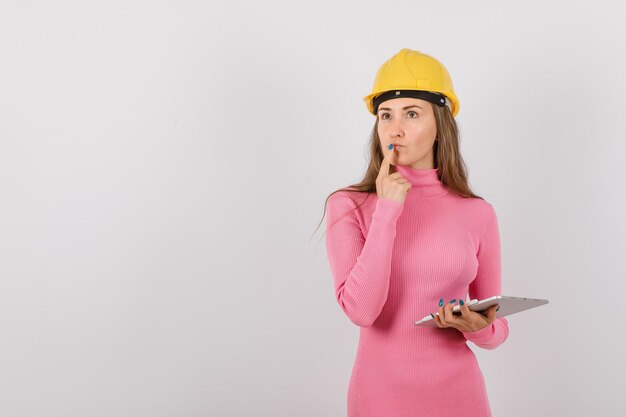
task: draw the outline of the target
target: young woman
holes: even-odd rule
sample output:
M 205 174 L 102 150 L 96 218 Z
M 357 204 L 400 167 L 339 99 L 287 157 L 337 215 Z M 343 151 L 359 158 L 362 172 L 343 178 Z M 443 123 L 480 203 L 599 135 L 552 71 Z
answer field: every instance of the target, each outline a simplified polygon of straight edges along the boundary
M 368 109 L 376 118 L 371 138 L 371 159 L 366 174 L 360 183 L 333 192 L 327 199 L 326 245 L 337 301 L 348 318 L 360 328 L 358 348 L 348 389 L 348 417 L 456 417 L 460 415 L 486 417 L 491 415 L 484 379 L 474 354 L 465 342 L 469 341 L 484 349 L 494 349 L 506 340 L 509 334 L 507 319 L 496 317 L 496 305 L 483 314 L 468 310 L 466 299 L 481 299 L 501 294 L 501 264 L 498 222 L 493 206 L 470 190 L 464 163 L 459 150 L 459 136 L 455 118 L 460 108 L 448 71 L 438 60 L 421 52 L 405 48 L 384 63 L 377 72 L 372 93 L 364 98 Z M 414 326 L 414 322 L 431 313 L 438 327 Z M 451 313 L 457 302 L 462 314 Z

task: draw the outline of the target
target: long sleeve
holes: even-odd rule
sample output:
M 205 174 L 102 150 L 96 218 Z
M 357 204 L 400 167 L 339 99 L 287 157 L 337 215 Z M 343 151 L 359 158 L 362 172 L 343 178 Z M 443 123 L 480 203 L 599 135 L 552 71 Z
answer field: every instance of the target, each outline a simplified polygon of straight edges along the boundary
M 498 222 L 494 208 L 489 204 L 489 219 L 480 239 L 477 255 L 478 265 L 477 275 L 469 287 L 469 298 L 479 300 L 501 294 L 501 249 Z M 480 330 L 473 332 L 462 332 L 465 338 L 482 348 L 490 350 L 495 349 L 505 341 L 509 334 L 507 318 L 501 317 L 494 320 L 491 324 Z
M 365 239 L 359 222 L 357 213 L 353 210 L 356 206 L 353 200 L 341 192 L 332 195 L 328 202 L 326 229 L 326 247 L 334 283 L 335 295 L 338 303 L 344 312 L 353 323 L 361 327 L 370 327 L 379 315 L 387 299 L 391 271 L 392 253 L 396 232 L 396 222 L 403 208 L 403 203 L 388 199 L 377 199 L 368 233 Z

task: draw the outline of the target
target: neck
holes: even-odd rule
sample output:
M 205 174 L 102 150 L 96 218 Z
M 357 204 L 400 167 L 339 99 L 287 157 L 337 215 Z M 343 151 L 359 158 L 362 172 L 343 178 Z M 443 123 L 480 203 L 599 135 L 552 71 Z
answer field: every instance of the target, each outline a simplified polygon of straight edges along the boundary
M 437 168 L 431 168 L 419 169 L 409 166 L 395 165 L 396 171 L 412 184 L 412 188 L 408 195 L 431 196 L 440 196 L 445 194 L 448 192 L 444 185 L 439 178 Z

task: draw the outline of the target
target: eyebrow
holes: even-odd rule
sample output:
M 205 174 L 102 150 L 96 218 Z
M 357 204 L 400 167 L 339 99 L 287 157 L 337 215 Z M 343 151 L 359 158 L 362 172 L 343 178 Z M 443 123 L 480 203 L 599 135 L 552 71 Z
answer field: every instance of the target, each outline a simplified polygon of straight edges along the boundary
M 409 105 L 411 106 L 407 106 L 401 109 L 404 110 L 414 107 L 417 107 L 421 109 L 423 109 L 423 108 L 417 105 Z M 378 109 L 379 111 L 384 110 L 392 110 L 389 108 L 380 108 Z

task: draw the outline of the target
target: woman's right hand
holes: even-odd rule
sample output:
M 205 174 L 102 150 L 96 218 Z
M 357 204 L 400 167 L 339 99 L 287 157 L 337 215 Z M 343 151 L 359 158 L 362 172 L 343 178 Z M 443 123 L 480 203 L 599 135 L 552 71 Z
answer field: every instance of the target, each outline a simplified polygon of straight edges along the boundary
M 376 180 L 376 189 L 378 198 L 384 199 L 388 199 L 404 203 L 407 194 L 411 188 L 412 184 L 401 175 L 400 173 L 396 172 L 389 174 L 391 159 L 394 155 L 395 149 L 386 149 L 384 157 L 382 161 L 381 167 Z

